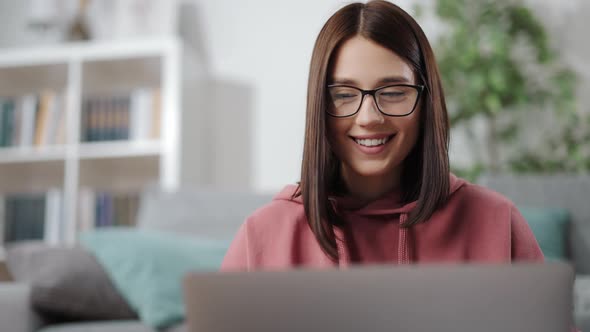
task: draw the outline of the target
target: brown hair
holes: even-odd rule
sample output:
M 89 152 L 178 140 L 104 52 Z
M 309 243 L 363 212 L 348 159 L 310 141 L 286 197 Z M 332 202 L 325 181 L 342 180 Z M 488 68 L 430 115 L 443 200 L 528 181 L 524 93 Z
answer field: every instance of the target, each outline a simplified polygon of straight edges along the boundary
M 340 224 L 338 216 L 327 197 L 334 193 L 340 181 L 340 162 L 330 147 L 326 135 L 326 108 L 328 104 L 327 85 L 334 54 L 343 42 L 358 35 L 373 41 L 389 49 L 403 59 L 412 69 L 417 80 L 426 87 L 421 101 L 420 134 L 415 146 L 405 160 L 401 181 L 404 202 L 418 201 L 416 207 L 412 210 L 404 228 L 427 220 L 441 204 L 445 202 L 449 193 L 448 131 L 449 123 L 439 72 L 432 49 L 423 31 L 412 17 L 397 6 L 386 1 L 377 0 L 366 3 L 354 3 L 341 8 L 324 25 L 317 38 L 312 55 L 308 85 L 306 122 L 301 181 L 296 196 L 302 195 L 305 211 L 310 227 L 323 250 L 331 259 L 338 260 L 336 240 L 332 226 Z

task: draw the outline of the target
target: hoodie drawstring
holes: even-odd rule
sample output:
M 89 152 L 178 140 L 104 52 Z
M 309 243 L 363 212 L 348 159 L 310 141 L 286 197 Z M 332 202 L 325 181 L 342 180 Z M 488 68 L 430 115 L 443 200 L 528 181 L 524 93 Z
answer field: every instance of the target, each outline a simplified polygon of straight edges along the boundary
M 337 249 L 338 259 L 338 266 L 341 268 L 348 266 L 350 264 L 350 260 L 349 256 L 348 251 L 345 247 L 345 240 L 343 231 L 341 229 L 334 227 L 334 233 L 335 231 Z
M 399 234 L 398 249 L 398 264 L 410 264 L 410 252 L 408 240 L 408 233 L 409 229 L 405 227 L 401 227 L 407 220 L 407 213 L 402 213 L 399 220 L 400 228 Z
M 401 226 L 406 222 L 408 217 L 407 213 L 400 213 L 399 224 L 400 225 L 398 247 L 398 264 L 411 264 L 411 256 L 410 249 L 408 241 L 408 233 L 409 229 Z M 334 227 L 334 233 L 335 231 L 337 249 L 338 257 L 338 265 L 340 268 L 348 266 L 350 263 L 350 259 L 348 251 L 345 245 L 344 234 L 341 229 Z

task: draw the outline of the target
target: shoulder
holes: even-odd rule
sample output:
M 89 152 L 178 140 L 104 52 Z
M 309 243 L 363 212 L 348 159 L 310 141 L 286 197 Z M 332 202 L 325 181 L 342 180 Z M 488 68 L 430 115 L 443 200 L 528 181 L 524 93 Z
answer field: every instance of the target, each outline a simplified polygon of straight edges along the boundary
M 284 253 L 286 248 L 290 248 L 293 238 L 294 231 L 304 215 L 303 206 L 290 198 L 285 189 L 275 196 L 271 202 L 259 208 L 249 216 L 239 229 L 227 252 L 221 267 L 221 271 L 248 270 L 263 266 L 268 266 L 282 262 L 290 256 L 275 256 L 275 253 Z
M 288 185 L 272 199 L 272 201 L 254 211 L 246 220 L 244 225 L 251 232 L 276 232 L 287 229 L 292 229 L 306 223 L 304 208 L 300 198 L 292 198 L 296 188 L 294 185 Z
M 477 225 L 488 225 L 498 227 L 503 224 L 506 227 L 511 227 L 516 209 L 515 205 L 510 199 L 499 193 L 483 186 L 463 181 L 462 185 L 453 192 L 441 212 L 447 212 L 455 218 L 462 220 L 477 220 Z
M 451 200 L 455 200 L 460 202 L 463 204 L 473 205 L 487 209 L 491 208 L 498 209 L 496 208 L 514 209 L 514 204 L 510 199 L 499 193 L 483 186 L 464 181 L 463 185 L 454 192 L 450 197 Z

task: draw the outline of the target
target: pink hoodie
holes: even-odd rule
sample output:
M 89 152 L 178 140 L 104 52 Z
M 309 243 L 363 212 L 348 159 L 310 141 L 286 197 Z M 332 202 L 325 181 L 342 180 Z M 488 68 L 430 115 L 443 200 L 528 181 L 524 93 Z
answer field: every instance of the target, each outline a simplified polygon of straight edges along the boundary
M 333 197 L 331 201 L 347 222 L 345 228 L 335 227 L 339 256 L 338 262 L 332 261 L 321 249 L 307 223 L 301 198 L 291 199 L 297 186 L 291 185 L 286 187 L 268 204 L 254 212 L 241 227 L 227 253 L 221 268 L 222 271 L 269 269 L 283 269 L 297 267 L 319 268 L 373 262 L 405 264 L 415 262 L 480 262 L 499 263 L 519 260 L 543 262 L 544 258 L 536 240 L 527 223 L 512 202 L 499 194 L 480 186 L 469 183 L 450 174 L 451 194 L 446 205 L 435 212 L 427 222 L 415 225 L 410 228 L 402 228 L 398 225 L 403 223 L 416 202 L 403 205 L 399 204 L 399 193 L 391 193 L 359 209 L 350 208 L 354 201 L 344 197 Z

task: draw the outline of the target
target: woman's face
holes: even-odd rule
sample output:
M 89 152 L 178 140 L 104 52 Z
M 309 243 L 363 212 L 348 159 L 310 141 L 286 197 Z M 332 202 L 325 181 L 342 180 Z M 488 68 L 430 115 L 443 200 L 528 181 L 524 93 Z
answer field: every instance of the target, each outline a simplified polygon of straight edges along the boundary
M 338 118 L 327 116 L 328 139 L 336 155 L 341 161 L 345 178 L 360 180 L 370 176 L 375 180 L 381 179 L 386 182 L 398 181 L 401 173 L 401 165 L 416 143 L 419 133 L 420 103 L 412 114 L 402 117 L 392 117 L 380 113 L 373 97 L 366 95 L 363 100 L 359 112 L 350 117 Z M 393 84 L 416 84 L 412 70 L 401 58 L 391 51 L 370 40 L 357 36 L 343 43 L 335 55 L 333 71 L 329 80 L 330 84 L 344 84 L 366 90 L 370 90 Z M 332 102 L 329 107 L 334 107 Z

